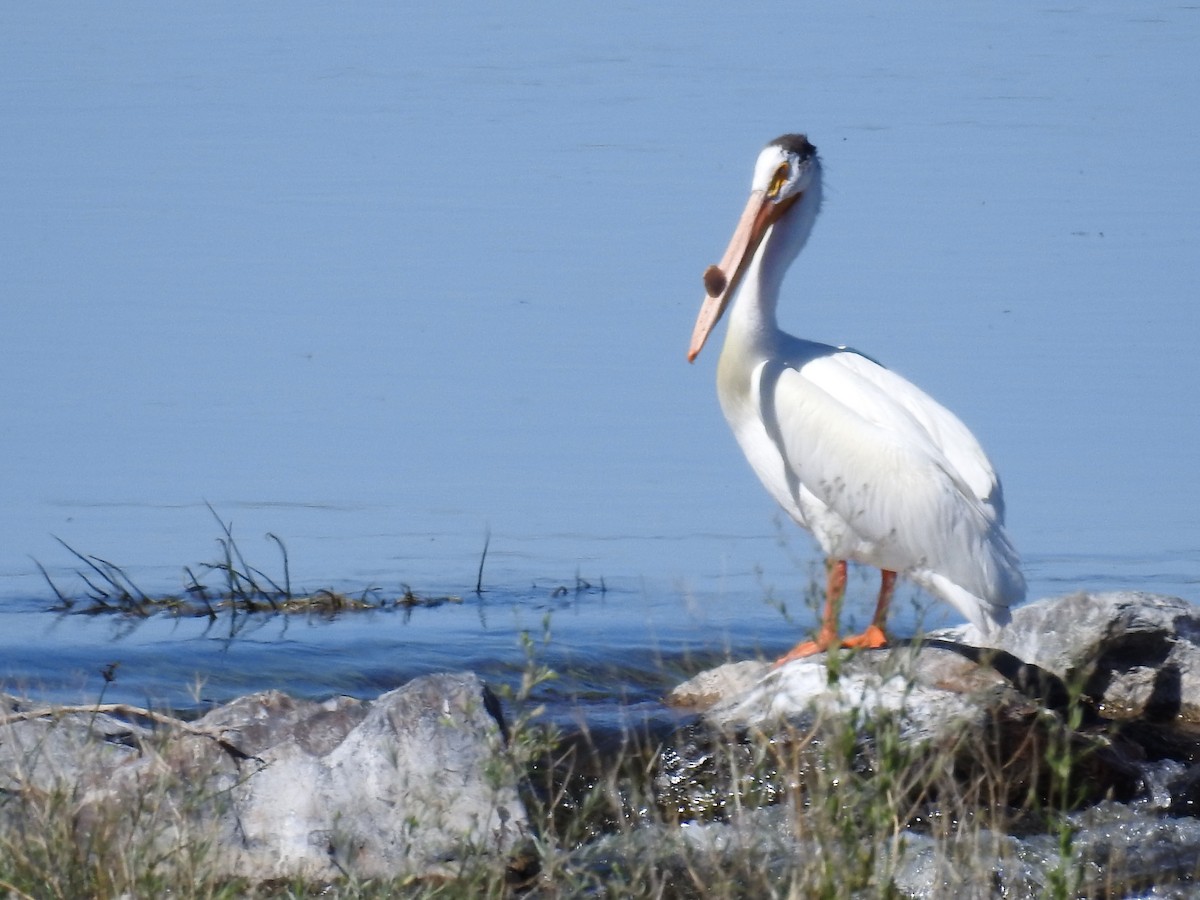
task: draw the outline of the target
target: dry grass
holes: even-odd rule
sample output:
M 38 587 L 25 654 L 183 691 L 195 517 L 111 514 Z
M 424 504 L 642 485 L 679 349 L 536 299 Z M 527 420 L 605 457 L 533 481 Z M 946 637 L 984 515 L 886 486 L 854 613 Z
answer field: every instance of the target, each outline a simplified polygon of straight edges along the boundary
M 788 733 L 721 735 L 700 729 L 663 734 L 565 735 L 540 723 L 536 694 L 555 673 L 535 664 L 533 653 L 521 684 L 508 699 L 513 716 L 509 761 L 525 777 L 525 798 L 536 833 L 511 859 L 478 858 L 453 876 L 385 881 L 344 880 L 334 884 L 251 884 L 215 875 L 221 848 L 185 811 L 208 809 L 220 800 L 167 774 L 108 796 L 95 785 L 23 785 L 11 774 L 0 796 L 0 896 L 49 898 L 170 896 L 184 898 L 249 897 L 698 897 L 864 898 L 909 896 L 897 886 L 898 871 L 919 851 L 935 896 L 960 898 L 965 887 L 993 884 L 997 867 L 1024 865 L 1012 834 L 1038 834 L 1049 861 L 1035 897 L 1091 896 L 1072 846 L 1074 827 L 1067 815 L 1078 800 L 1075 785 L 1085 751 L 1071 738 L 1071 719 L 1048 713 L 1036 747 L 1011 748 L 998 741 L 917 746 L 903 740 L 894 717 L 826 719 Z M 50 712 L 39 710 L 0 722 L 0 740 L 13 722 Z M 27 750 L 30 770 L 41 748 Z
M 508 766 L 519 772 L 534 832 L 523 849 L 508 860 L 482 857 L 437 878 L 362 881 L 349 876 L 333 884 L 252 883 L 220 877 L 220 843 L 190 824 L 222 799 L 202 793 L 203 778 L 185 781 L 168 773 L 109 794 L 93 785 L 23 781 L 19 770 L 0 780 L 0 896 L 49 898 L 170 896 L 178 898 L 430 897 L 883 898 L 911 896 L 912 878 L 920 878 L 930 897 L 1019 896 L 1122 896 L 1124 881 L 1114 868 L 1099 875 L 1077 854 L 1075 809 L 1083 803 L 1093 745 L 1078 735 L 1086 708 L 1074 688 L 1059 711 L 1042 710 L 1017 741 L 1004 729 L 928 743 L 906 741 L 897 718 L 857 711 L 770 734 L 718 734 L 696 726 L 668 733 L 566 734 L 545 724 L 536 698 L 555 673 L 540 664 L 537 641 L 525 635 L 526 665 L 505 698 L 511 720 Z M 190 571 L 181 597 L 152 597 L 141 591 L 118 565 L 72 550 L 88 592 L 82 600 L 69 598 L 50 582 L 63 610 L 88 613 L 210 615 L 368 608 L 450 602 L 458 598 L 421 598 L 409 591 L 388 599 L 373 591 L 354 598 L 330 591 L 294 594 L 282 540 L 282 576 L 273 580 L 245 561 L 228 524 L 219 519 L 221 557 L 203 570 L 217 585 L 204 584 Z M 105 705 L 101 696 L 92 711 L 157 722 L 164 733 L 190 727 L 157 712 Z M 65 711 L 42 709 L 0 717 L 0 745 L 11 725 Z M 25 747 L 24 769 L 35 770 L 44 747 Z

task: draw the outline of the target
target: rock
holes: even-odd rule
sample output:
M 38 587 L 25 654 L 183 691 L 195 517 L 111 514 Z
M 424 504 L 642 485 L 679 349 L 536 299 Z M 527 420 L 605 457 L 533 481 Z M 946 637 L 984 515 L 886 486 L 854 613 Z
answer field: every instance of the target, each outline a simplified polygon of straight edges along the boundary
M 83 780 L 72 780 L 72 789 L 86 791 L 107 783 L 115 770 L 137 761 L 140 755 L 137 745 L 151 734 L 150 729 L 100 713 L 66 713 L 49 722 L 41 718 L 21 719 L 22 714 L 35 711 L 30 703 L 0 694 L 0 719 L 11 716 L 18 717 L 0 726 L 0 792 L 52 792 L 66 779 L 81 774 Z M 80 762 L 84 757 L 89 760 L 87 768 L 81 771 Z
M 771 665 L 756 659 L 725 664 L 702 672 L 673 689 L 666 699 L 667 704 L 678 708 L 703 710 L 711 707 L 723 698 L 741 694 L 750 689 L 770 673 Z
M 960 781 L 968 784 L 1002 770 L 1006 802 L 1019 806 L 1029 794 L 1057 808 L 1080 808 L 1110 797 L 1127 801 L 1143 789 L 1138 763 L 1145 759 L 1174 758 L 1194 762 L 1196 717 L 1200 708 L 1200 610 L 1179 599 L 1133 593 L 1070 596 L 1036 603 L 1014 611 L 1013 623 L 992 647 L 979 646 L 979 636 L 971 626 L 939 632 L 918 641 L 897 643 L 889 650 L 816 656 L 773 668 L 757 662 L 730 664 L 699 675 L 675 690 L 668 702 L 702 708 L 698 725 L 683 729 L 663 754 L 656 780 L 669 808 L 684 816 L 721 814 L 726 794 L 747 789 L 760 798 L 773 798 L 787 792 L 778 779 L 806 779 L 803 771 L 762 773 L 763 753 L 748 749 L 747 735 L 775 743 L 773 754 L 782 757 L 787 744 L 806 746 L 835 738 L 848 724 L 864 747 L 882 722 L 904 745 L 946 751 Z M 820 757 L 806 752 L 792 758 L 808 765 L 821 765 Z M 1057 770 L 1044 757 L 1051 751 L 1061 754 Z M 875 765 L 864 751 L 864 771 Z
M 317 704 L 272 691 L 243 697 L 188 725 L 161 715 L 155 730 L 104 715 L 77 713 L 55 719 L 29 718 L 0 725 L 0 763 L 5 773 L 3 789 L 33 800 L 56 790 L 70 797 L 78 818 L 94 832 L 101 823 L 116 823 L 113 840 L 167 848 L 216 842 L 206 862 L 222 874 L 258 880 L 428 876 L 477 857 L 509 853 L 528 832 L 527 816 L 517 792 L 519 774 L 506 756 L 504 729 L 496 699 L 473 673 L 424 676 L 369 703 L 341 697 Z M 4 810 L 12 824 L 22 811 L 11 803 Z
M 836 714 L 863 708 L 902 715 L 907 736 L 928 737 L 952 727 L 963 718 L 978 717 L 981 707 L 1011 690 L 1052 709 L 1064 709 L 1074 695 L 1084 698 L 1089 716 L 1121 720 L 1138 719 L 1186 730 L 1185 743 L 1200 731 L 1200 609 L 1184 600 L 1141 593 L 1124 592 L 1092 595 L 1080 594 L 1035 602 L 1014 611 L 1012 623 L 992 646 L 983 645 L 979 632 L 971 625 L 936 632 L 914 642 L 899 642 L 890 650 L 838 655 L 838 665 L 832 668 L 827 653 L 796 661 L 776 669 L 759 662 L 732 663 L 703 673 L 674 689 L 668 703 L 702 708 L 705 720 L 722 728 L 744 728 L 805 715 Z M 1159 740 L 1171 743 L 1168 731 Z
M 1166 786 L 1169 798 L 1167 809 L 1170 814 L 1178 816 L 1200 817 L 1200 765 L 1193 765 L 1170 780 Z
M 1070 852 L 1079 881 L 1075 896 L 1098 897 L 1162 896 L 1177 897 L 1197 897 L 1196 878 L 1200 871 L 1200 820 L 1193 818 L 1150 817 L 1124 804 L 1106 802 L 1068 817 L 1073 831 Z M 1151 885 L 1162 887 L 1176 885 L 1175 891 L 1163 894 L 1141 894 Z
M 363 877 L 427 874 L 472 854 L 506 852 L 526 833 L 527 822 L 515 788 L 515 774 L 501 764 L 502 734 L 494 703 L 476 676 L 467 674 L 422 677 L 373 701 L 365 716 L 339 741 L 327 736 L 314 747 L 307 735 L 293 735 L 256 754 L 261 767 L 232 791 L 232 804 L 242 841 L 234 873 L 262 877 L 328 878 L 347 871 Z
M 1008 835 L 974 834 L 963 840 L 938 841 L 922 835 L 906 835 L 900 852 L 891 861 L 892 885 L 902 897 L 935 899 L 949 896 L 1033 898 L 1056 893 L 1048 888 L 1058 882 L 1058 895 L 1077 897 L 1196 897 L 1193 881 L 1200 858 L 1200 822 L 1164 820 L 1142 815 L 1121 804 L 1105 802 L 1085 811 L 1072 814 L 1065 822 L 1072 833 L 1065 846 L 1053 835 L 1041 835 L 1022 839 Z M 1167 894 L 1143 893 L 1151 884 L 1167 889 Z M 964 872 L 961 860 L 971 860 L 972 866 Z
M 740 811 L 727 822 L 691 824 L 681 828 L 658 824 L 610 834 L 555 856 L 550 869 L 560 874 L 557 882 L 595 885 L 595 889 L 569 895 L 610 898 L 643 897 L 705 897 L 812 896 L 787 890 L 797 859 L 814 851 L 796 839 L 793 818 L 785 807 L 776 807 Z M 536 900 L 563 897 L 562 885 L 545 879 L 527 897 Z
M 1021 838 L 980 829 L 942 839 L 910 831 L 882 843 L 868 857 L 866 848 L 849 847 L 808 833 L 792 811 L 781 807 L 740 811 L 725 822 L 694 824 L 679 828 L 658 825 L 607 836 L 556 857 L 552 866 L 560 882 L 595 885 L 584 897 L 660 896 L 901 897 L 922 900 L 1006 898 L 1029 900 L 1050 895 L 1076 897 L 1196 897 L 1195 875 L 1200 852 L 1200 822 L 1159 820 L 1133 814 L 1124 805 L 1107 803 L 1067 818 L 1072 835 L 1065 848 L 1054 835 Z M 542 884 L 525 895 L 533 900 L 563 896 L 557 884 Z
M 333 750 L 355 726 L 363 721 L 372 705 L 350 697 L 340 696 L 319 702 L 296 699 L 279 691 L 265 691 L 238 698 L 210 711 L 195 723 L 199 727 L 220 732 L 225 739 L 248 757 L 255 757 L 272 747 L 292 741 L 312 755 L 320 756 Z
M 778 724 L 867 711 L 875 715 L 892 714 L 900 718 L 902 736 L 911 740 L 928 739 L 963 725 L 970 720 L 980 720 L 985 706 L 981 698 L 1006 694 L 1011 689 L 1000 675 L 985 669 L 945 648 L 914 647 L 851 655 L 832 667 L 824 654 L 770 669 L 750 686 L 724 696 L 702 714 L 705 721 L 725 731 L 753 729 L 768 732 Z M 741 682 L 705 672 L 705 683 L 740 686 Z M 1007 698 L 1018 703 L 1016 696 Z
M 978 663 L 985 662 L 1012 684 L 1027 693 L 1041 691 L 1052 704 L 1064 701 L 1071 685 L 1095 700 L 1099 712 L 1110 718 L 1146 717 L 1155 721 L 1172 720 L 1180 724 L 1200 726 L 1200 607 L 1181 599 L 1138 592 L 1113 592 L 1096 594 L 1083 593 L 1037 601 L 1014 610 L 1011 623 L 991 643 L 971 624 L 933 632 L 916 643 L 953 651 L 962 661 L 942 655 L 942 673 L 934 672 L 932 663 L 921 662 L 928 675 L 922 680 L 958 691 L 984 686 L 992 677 L 977 675 Z M 775 671 L 766 663 L 751 661 L 728 664 L 698 675 L 673 690 L 668 703 L 705 708 L 725 702 L 783 671 L 825 662 L 825 653 L 805 660 L 795 661 Z M 809 668 L 784 678 L 808 695 L 821 686 L 820 670 Z M 914 642 L 900 641 L 887 656 Z M 975 680 L 975 685 L 953 683 L 964 678 Z M 988 659 L 988 649 L 1001 651 Z
M 599 885 L 595 897 L 678 888 L 715 892 L 736 884 L 743 895 L 816 896 L 835 890 L 851 896 L 961 897 L 1114 896 L 1193 896 L 1200 858 L 1200 735 L 1192 710 L 1200 702 L 1197 609 L 1184 601 L 1142 594 L 1104 594 L 1043 601 L 1015 611 L 1013 625 L 989 648 L 970 627 L 946 631 L 884 651 L 814 657 L 775 668 L 760 662 L 733 663 L 702 673 L 672 691 L 668 704 L 697 712 L 659 751 L 651 789 L 661 809 L 658 822 L 594 840 L 552 862 L 556 870 Z
M 1084 694 L 1095 700 L 1101 713 L 1113 719 L 1142 718 L 1200 727 L 1200 607 L 1181 599 L 1138 592 L 1113 592 L 1096 594 L 1082 593 L 1030 603 L 1014 611 L 1011 625 L 1003 629 L 995 646 L 1026 662 L 1056 674 L 1069 684 L 1078 680 Z M 971 642 L 980 636 L 974 626 L 963 626 L 936 635 Z

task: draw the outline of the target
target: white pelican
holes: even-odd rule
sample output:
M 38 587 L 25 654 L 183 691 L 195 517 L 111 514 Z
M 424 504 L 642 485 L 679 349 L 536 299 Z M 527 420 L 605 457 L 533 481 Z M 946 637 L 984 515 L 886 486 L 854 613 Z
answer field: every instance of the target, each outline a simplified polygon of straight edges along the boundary
M 911 383 L 856 351 L 803 340 L 782 332 L 776 324 L 776 305 L 785 272 L 807 241 L 822 202 L 821 165 L 816 149 L 804 135 L 787 134 L 770 143 L 757 158 L 749 200 L 720 264 L 704 271 L 705 296 L 687 357 L 692 362 L 736 293 L 716 373 L 721 408 L 750 464 L 772 496 L 798 524 L 812 531 L 827 558 L 828 577 L 822 623 L 814 639 L 797 645 L 777 663 L 821 652 L 838 643 L 838 622 L 848 559 L 882 569 L 882 583 L 873 620 L 863 633 L 840 640 L 842 647 L 886 647 L 885 620 L 898 573 L 951 604 L 987 634 L 1009 621 L 1009 606 L 1022 600 L 1026 589 L 1016 553 L 1003 528 L 1004 507 L 999 480 L 978 442 L 958 418 Z

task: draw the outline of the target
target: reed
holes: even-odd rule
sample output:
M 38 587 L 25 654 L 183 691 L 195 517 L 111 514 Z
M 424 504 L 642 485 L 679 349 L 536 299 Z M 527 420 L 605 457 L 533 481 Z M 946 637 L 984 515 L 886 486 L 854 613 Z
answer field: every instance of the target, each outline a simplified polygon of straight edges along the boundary
M 282 558 L 282 571 L 276 578 L 249 562 L 233 532 L 233 525 L 208 506 L 221 531 L 217 539 L 219 557 L 214 561 L 183 567 L 185 578 L 182 592 L 157 594 L 142 590 L 124 567 L 94 555 L 86 554 L 55 538 L 79 564 L 72 572 L 86 586 L 80 597 L 58 585 L 41 562 L 33 560 L 57 600 L 53 608 L 64 613 L 95 615 L 111 614 L 136 619 L 158 614 L 182 616 L 205 616 L 215 621 L 223 614 L 229 618 L 232 629 L 237 631 L 239 615 L 310 613 L 328 616 L 359 610 L 430 607 L 463 602 L 459 596 L 419 594 L 405 584 L 398 593 L 371 586 L 353 594 L 331 588 L 300 592 L 293 590 L 287 546 L 277 534 L 267 532 L 266 539 L 276 544 Z

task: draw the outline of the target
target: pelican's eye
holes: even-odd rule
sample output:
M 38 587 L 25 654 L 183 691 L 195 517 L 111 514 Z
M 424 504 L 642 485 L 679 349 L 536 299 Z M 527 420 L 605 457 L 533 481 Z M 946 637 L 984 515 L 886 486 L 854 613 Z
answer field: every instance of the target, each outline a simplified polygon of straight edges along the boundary
M 767 193 L 769 197 L 773 199 L 777 197 L 788 180 L 789 174 L 789 164 L 783 161 L 777 168 L 771 180 Z

